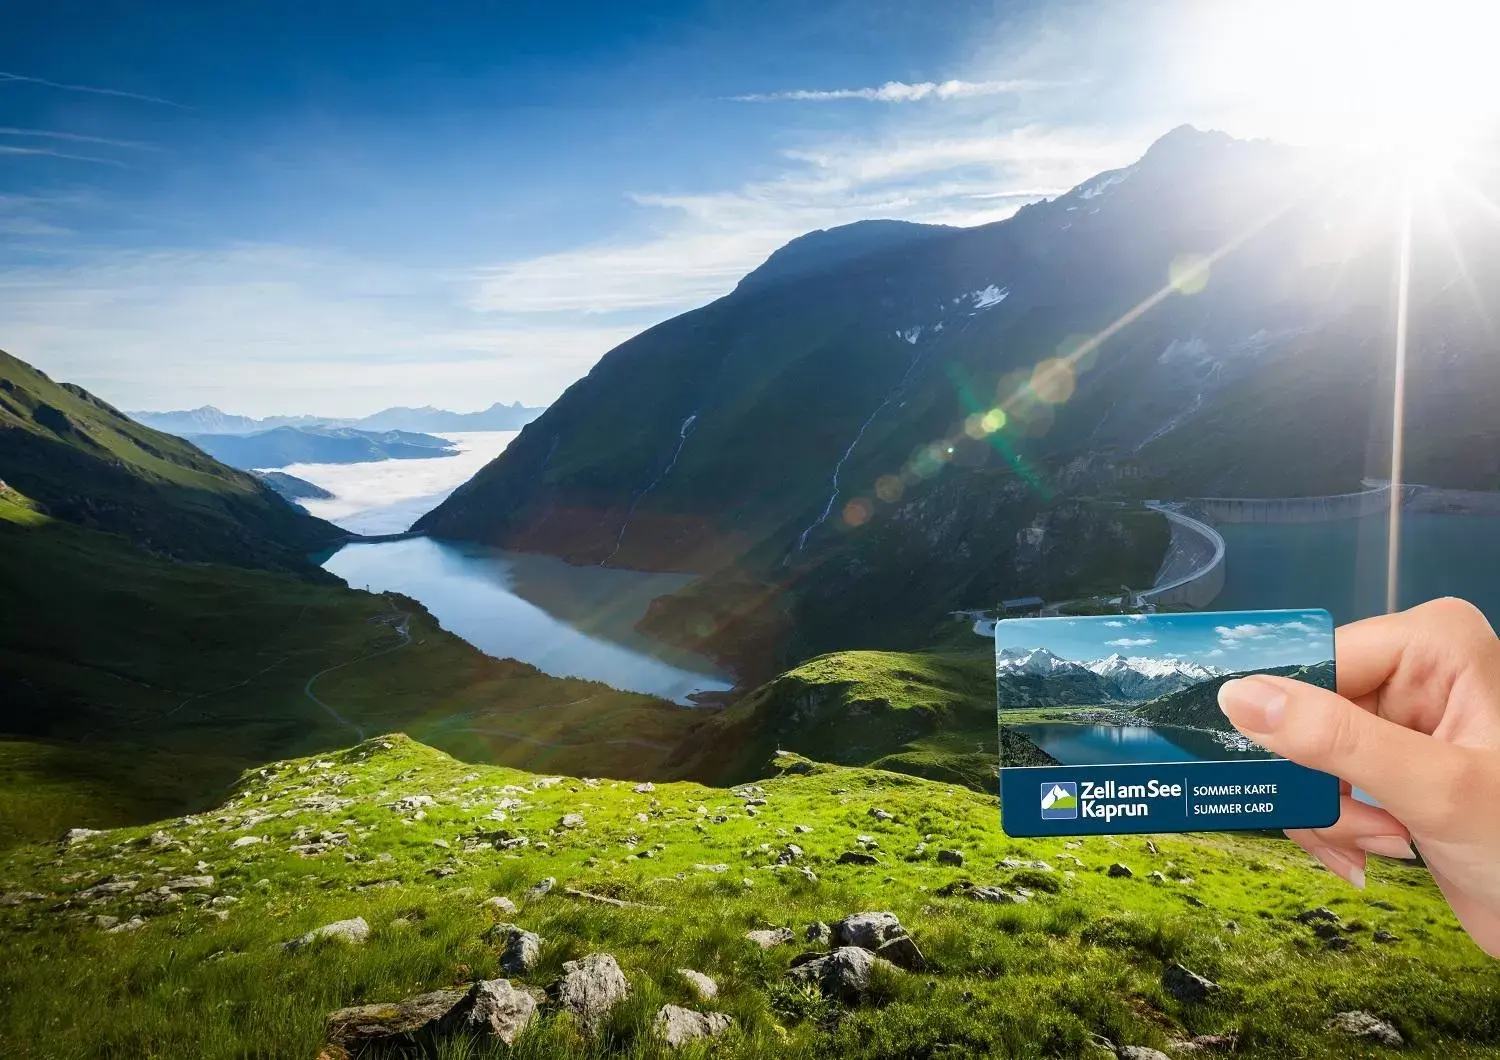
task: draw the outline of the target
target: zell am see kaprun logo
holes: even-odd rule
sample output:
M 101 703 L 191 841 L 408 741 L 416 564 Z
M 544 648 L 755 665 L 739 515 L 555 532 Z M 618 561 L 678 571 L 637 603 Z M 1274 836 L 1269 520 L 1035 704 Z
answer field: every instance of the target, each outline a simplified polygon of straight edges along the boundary
M 1056 781 L 1041 784 L 1041 819 L 1057 820 L 1066 819 L 1076 819 L 1078 815 L 1078 796 L 1076 783 Z

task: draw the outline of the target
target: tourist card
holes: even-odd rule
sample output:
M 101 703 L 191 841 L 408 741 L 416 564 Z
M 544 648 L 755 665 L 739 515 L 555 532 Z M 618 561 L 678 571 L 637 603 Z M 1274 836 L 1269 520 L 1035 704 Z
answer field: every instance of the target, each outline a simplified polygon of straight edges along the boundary
M 1228 680 L 1257 673 L 1282 675 L 1332 689 L 1336 686 L 1332 619 L 1323 609 L 1023 618 L 995 623 L 997 702 L 1001 760 L 1000 791 L 1004 831 L 1015 837 L 1324 827 L 1338 820 L 1340 795 L 1337 778 L 1284 760 L 1236 732 L 1217 705 L 1217 689 Z

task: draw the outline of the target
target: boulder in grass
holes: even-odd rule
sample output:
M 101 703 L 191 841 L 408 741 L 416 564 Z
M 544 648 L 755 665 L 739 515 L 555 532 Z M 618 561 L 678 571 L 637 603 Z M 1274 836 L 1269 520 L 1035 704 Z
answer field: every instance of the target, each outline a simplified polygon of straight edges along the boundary
M 519 912 L 518 907 L 510 898 L 503 896 L 494 896 L 487 899 L 482 903 L 483 907 L 498 915 L 514 915 Z
M 1107 870 L 1107 876 L 1114 878 L 1130 878 L 1134 876 L 1134 872 L 1127 866 L 1121 863 L 1112 863 Z
M 1182 1002 L 1194 1003 L 1203 1001 L 1220 990 L 1219 985 L 1179 964 L 1175 963 L 1168 966 L 1163 977 L 1163 987 L 1170 996 Z
M 778 928 L 753 930 L 746 933 L 745 938 L 763 949 L 768 949 L 793 942 L 796 934 L 790 928 L 784 927 Z
M 700 1000 L 710 1000 L 717 996 L 718 986 L 715 980 L 702 972 L 690 969 L 678 969 L 677 973 L 685 980 L 692 991 Z
M 843 946 L 824 956 L 818 956 L 789 970 L 788 976 L 796 981 L 815 986 L 824 996 L 845 1004 L 857 1004 L 870 990 L 874 969 L 883 967 L 897 973 L 899 969 L 864 949 L 852 946 Z
M 562 977 L 554 987 L 554 995 L 559 1007 L 571 1014 L 586 1034 L 597 1034 L 616 1005 L 629 996 L 629 985 L 614 956 L 596 952 L 578 960 L 565 962 Z
M 496 1038 L 512 1046 L 535 1015 L 536 1003 L 530 994 L 513 986 L 507 979 L 476 982 L 455 1006 L 443 1015 L 435 1029 L 439 1036 L 461 1035 Z
M 837 859 L 837 864 L 844 865 L 850 864 L 857 865 L 879 865 L 879 860 L 875 856 L 863 851 L 851 851 L 844 851 Z
M 352 944 L 361 944 L 369 938 L 370 927 L 362 916 L 335 922 L 313 929 L 297 939 L 287 943 L 286 947 L 290 949 L 305 948 L 323 939 L 327 939 Z
M 499 923 L 487 930 L 485 936 L 487 940 L 501 944 L 503 948 L 499 961 L 500 970 L 510 974 L 525 974 L 534 969 L 539 960 L 542 941 L 538 935 L 509 923 Z
M 466 996 L 465 990 L 441 990 L 412 996 L 400 1002 L 354 1006 L 337 1010 L 328 1016 L 328 1041 L 354 1054 L 418 1046 L 422 1036 L 429 1031 Z
M 1326 1030 L 1332 1030 L 1349 1036 L 1367 1040 L 1390 1047 L 1398 1047 L 1404 1044 L 1404 1039 L 1397 1029 L 1390 1023 L 1362 1010 L 1351 1010 L 1339 1013 L 1323 1025 Z
M 676 1048 L 700 1039 L 718 1036 L 729 1030 L 734 1024 L 733 1017 L 720 1013 L 703 1013 L 669 1004 L 658 1010 L 654 1022 L 654 1028 L 657 1035 L 668 1047 Z
M 861 912 L 844 917 L 833 925 L 833 945 L 838 946 L 856 946 L 873 952 L 892 939 L 908 936 L 908 933 L 895 914 L 888 912 Z
M 1135 1045 L 1124 1045 L 1117 1048 L 1116 1053 L 1118 1060 L 1172 1060 L 1165 1053 L 1150 1047 Z

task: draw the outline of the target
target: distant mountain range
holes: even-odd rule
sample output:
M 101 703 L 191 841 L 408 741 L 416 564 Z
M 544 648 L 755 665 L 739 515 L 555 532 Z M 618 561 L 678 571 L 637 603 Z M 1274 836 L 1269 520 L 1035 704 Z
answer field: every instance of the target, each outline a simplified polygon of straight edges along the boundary
M 260 419 L 226 413 L 210 405 L 191 410 L 160 412 L 138 411 L 126 413 L 138 422 L 155 429 L 180 436 L 217 434 L 242 435 L 283 427 L 345 427 L 379 432 L 395 430 L 420 432 L 518 430 L 545 412 L 545 406 L 532 407 L 516 402 L 509 405 L 497 403 L 479 412 L 459 413 L 431 407 L 393 407 L 358 419 L 310 416 L 276 416 Z
M 1184 690 L 1224 675 L 1226 671 L 1187 660 L 1123 656 L 1117 653 L 1101 659 L 1082 662 L 1065 660 L 1043 648 L 1030 649 L 1001 649 L 997 654 L 997 675 L 1004 676 L 1010 674 L 1035 675 L 1053 680 L 1065 678 L 1078 694 L 1086 694 L 1091 684 L 1097 685 L 1097 692 L 1090 697 L 1073 700 L 1076 704 L 1114 702 L 1141 702 Z
M 361 463 L 397 459 L 423 459 L 458 455 L 458 449 L 449 440 L 430 435 L 398 430 L 378 432 L 342 427 L 313 426 L 301 427 L 284 426 L 252 434 L 188 434 L 183 437 L 220 461 L 243 470 L 277 468 L 300 463 Z

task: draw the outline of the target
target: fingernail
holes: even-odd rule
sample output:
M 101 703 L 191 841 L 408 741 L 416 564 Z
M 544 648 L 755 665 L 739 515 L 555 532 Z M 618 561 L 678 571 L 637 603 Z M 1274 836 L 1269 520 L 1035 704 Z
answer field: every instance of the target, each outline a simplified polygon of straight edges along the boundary
M 1366 852 L 1402 860 L 1413 860 L 1416 855 L 1410 844 L 1404 837 L 1395 835 L 1384 835 L 1355 838 L 1355 845 Z
M 1332 872 L 1345 880 L 1357 889 L 1364 890 L 1366 882 L 1365 867 L 1361 862 L 1331 847 L 1319 845 L 1312 850 L 1313 855 Z
M 1228 681 L 1219 689 L 1218 698 L 1220 709 L 1239 730 L 1259 733 L 1275 732 L 1282 722 L 1287 697 L 1276 685 L 1253 677 Z

